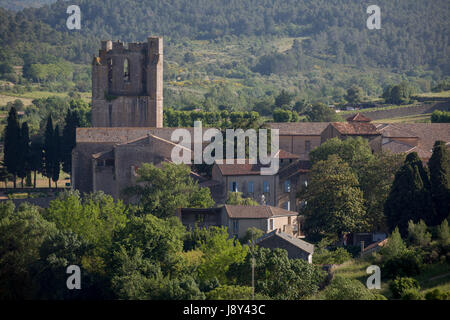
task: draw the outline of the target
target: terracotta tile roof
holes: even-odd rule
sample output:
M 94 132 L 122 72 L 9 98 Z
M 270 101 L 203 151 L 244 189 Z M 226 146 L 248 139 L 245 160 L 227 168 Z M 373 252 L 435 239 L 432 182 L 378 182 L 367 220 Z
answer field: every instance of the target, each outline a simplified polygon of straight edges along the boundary
M 263 242 L 268 239 L 272 238 L 273 237 L 277 237 L 292 244 L 293 245 L 306 252 L 312 254 L 314 253 L 314 245 L 309 243 L 305 241 L 291 236 L 287 234 L 276 229 L 276 230 L 273 231 L 264 235 L 256 240 L 256 244 Z
M 402 153 L 406 153 L 413 152 L 416 147 L 405 143 L 393 140 L 382 145 L 382 150 L 385 151 L 387 150 L 395 154 Z
M 145 137 L 149 134 L 152 134 L 166 140 L 170 141 L 171 133 L 178 128 L 161 128 L 139 127 L 107 127 L 103 128 L 99 127 L 93 128 L 77 128 L 76 133 L 76 143 L 122 143 L 139 139 Z M 187 130 L 193 135 L 193 128 L 182 128 Z
M 260 171 L 263 166 L 259 163 L 255 164 L 250 164 L 248 159 L 245 160 L 245 164 L 238 164 L 236 159 L 235 158 L 234 164 L 216 164 L 218 167 L 220 171 L 223 176 L 246 175 L 260 175 Z
M 329 124 L 329 122 L 293 122 L 291 123 L 267 123 L 267 126 L 272 129 L 279 129 L 279 135 L 303 135 L 312 136 L 317 135 L 318 137 Z
M 360 113 L 358 113 L 346 119 L 347 121 L 352 122 L 369 122 L 373 121 L 371 119 L 366 117 Z
M 404 128 L 399 127 L 398 124 L 385 124 L 379 123 L 375 125 L 378 130 L 382 133 L 383 137 L 396 138 L 417 138 L 418 136 L 417 134 L 408 130 Z
M 339 132 L 344 135 L 380 135 L 380 133 L 377 129 L 374 124 L 365 122 L 334 122 L 330 124 Z
M 276 157 L 278 157 L 280 159 L 299 159 L 300 157 L 300 156 L 289 152 L 282 149 L 281 148 L 275 156 Z
M 270 206 L 261 206 L 263 205 L 255 206 L 233 205 L 225 205 L 224 207 L 227 214 L 229 218 L 255 219 L 268 218 L 282 216 L 297 216 L 298 214 L 297 212 L 289 211 L 281 208 Z
M 435 141 L 441 140 L 449 144 L 450 140 L 450 123 L 398 123 L 394 124 L 377 124 L 377 126 L 382 133 L 384 137 L 390 138 L 409 137 L 413 136 L 418 138 L 418 146 L 409 152 L 417 151 L 419 156 L 422 160 L 426 160 L 431 157 L 432 151 Z

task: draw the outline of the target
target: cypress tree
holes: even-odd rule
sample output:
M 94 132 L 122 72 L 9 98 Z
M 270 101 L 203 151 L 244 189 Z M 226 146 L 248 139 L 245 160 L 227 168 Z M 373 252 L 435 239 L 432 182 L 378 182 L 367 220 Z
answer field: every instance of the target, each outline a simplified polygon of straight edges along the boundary
M 391 231 L 398 227 L 402 236 L 407 236 L 408 221 L 411 220 L 416 223 L 421 219 L 428 223 L 434 218 L 431 198 L 431 194 L 429 188 L 430 185 L 427 173 L 416 153 L 409 154 L 404 164 L 396 174 L 390 193 L 385 203 L 384 210 L 388 226 Z
M 53 148 L 54 152 L 53 159 L 52 167 L 53 165 L 52 174 L 52 179 L 55 183 L 56 189 L 59 178 L 61 166 L 61 139 L 59 133 L 59 128 L 58 124 L 55 128 L 53 138 Z
M 7 121 L 7 125 L 5 129 L 4 142 L 4 165 L 9 173 L 13 175 L 14 188 L 16 188 L 16 178 L 18 171 L 18 159 L 20 151 L 19 143 L 20 135 L 20 129 L 18 121 L 16 108 L 12 107 L 9 112 Z
M 28 175 L 30 171 L 29 166 L 30 146 L 29 131 L 27 122 L 23 122 L 20 132 L 19 143 L 20 153 L 19 151 L 17 162 L 18 167 L 17 174 L 20 179 L 21 177 L 21 187 L 24 188 L 23 182 L 24 178 Z
M 44 138 L 44 160 L 43 165 L 44 163 L 43 173 L 49 180 L 49 188 L 51 188 L 51 180 L 53 176 L 54 162 L 55 153 L 54 142 L 54 132 L 52 120 L 51 115 L 48 118 Z
M 33 184 L 34 188 L 36 188 L 36 178 L 37 172 L 38 172 L 42 171 L 43 167 L 43 144 L 39 140 L 35 139 L 31 141 L 30 150 L 30 156 L 29 160 L 30 170 L 33 171 L 34 175 Z
M 62 139 L 62 151 L 61 155 L 62 159 L 62 165 L 63 171 L 70 174 L 71 173 L 72 159 L 72 151 L 76 144 L 76 128 L 80 126 L 80 120 L 78 114 L 69 110 L 66 116 L 65 121 L 66 124 L 63 130 Z
M 430 223 L 433 225 L 437 225 L 447 218 L 450 212 L 450 155 L 446 147 L 445 142 L 441 141 L 436 141 L 433 148 L 433 152 L 428 164 L 430 172 L 431 192 L 434 209 L 436 213 L 436 218 Z

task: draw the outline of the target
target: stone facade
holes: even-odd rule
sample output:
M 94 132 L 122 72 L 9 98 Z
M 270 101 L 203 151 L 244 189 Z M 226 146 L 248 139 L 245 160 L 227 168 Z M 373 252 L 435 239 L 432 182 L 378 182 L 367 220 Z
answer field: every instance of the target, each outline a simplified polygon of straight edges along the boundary
M 92 67 L 92 127 L 163 127 L 163 40 L 159 37 L 150 37 L 146 43 L 131 43 L 127 46 L 121 42 L 102 41 L 102 47 L 99 51 L 99 56 L 94 56 Z
M 225 205 L 220 207 L 204 209 L 190 208 L 186 208 L 178 209 L 176 215 L 186 227 L 192 228 L 196 225 L 199 227 L 222 226 L 226 226 L 230 237 L 239 238 L 243 238 L 249 228 L 257 228 L 267 233 L 277 230 L 293 237 L 304 237 L 301 231 L 303 216 L 299 216 L 297 212 L 282 209 L 271 206 L 253 206 L 231 205 Z
M 314 251 L 314 245 L 300 239 L 291 236 L 277 229 L 269 233 L 256 240 L 258 246 L 271 249 L 271 250 L 279 248 L 287 250 L 289 260 L 290 259 L 302 259 L 306 261 L 311 264 Z
M 83 193 L 101 190 L 120 199 L 123 189 L 135 183 L 135 171 L 143 162 L 157 165 L 171 157 L 171 150 L 176 145 L 169 140 L 175 128 L 144 128 L 77 128 L 76 146 L 72 153 L 72 183 L 73 187 Z

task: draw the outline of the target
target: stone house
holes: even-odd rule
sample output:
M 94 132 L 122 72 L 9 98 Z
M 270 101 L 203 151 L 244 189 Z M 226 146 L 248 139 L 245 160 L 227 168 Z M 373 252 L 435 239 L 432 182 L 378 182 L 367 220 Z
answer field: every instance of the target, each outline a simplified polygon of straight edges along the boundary
M 336 137 L 343 140 L 349 137 L 361 137 L 367 139 L 371 148 L 373 154 L 382 151 L 382 138 L 381 134 L 377 129 L 375 125 L 370 122 L 372 121 L 359 113 L 351 117 L 347 118 L 347 122 L 332 122 L 325 128 L 321 134 L 321 144 L 330 139 Z
M 294 123 L 268 123 L 267 127 L 271 129 L 279 129 L 279 149 L 298 155 L 300 160 L 309 160 L 309 152 L 321 144 L 321 135 L 323 131 L 329 124 L 328 122 L 298 122 Z
M 297 211 L 298 206 L 296 196 L 297 189 L 306 181 L 306 174 L 309 170 L 309 163 L 304 161 L 299 160 L 299 156 L 280 149 L 276 156 L 279 160 L 280 166 L 277 174 L 273 175 L 260 175 L 262 164 L 250 164 L 247 159 L 244 164 L 238 164 L 236 159 L 234 164 L 219 164 L 215 163 L 212 169 L 212 180 L 220 183 L 223 187 L 218 196 L 219 202 L 224 203 L 226 200 L 229 192 L 242 192 L 244 197 L 248 197 L 253 199 L 262 204 L 279 207 L 283 208 L 287 210 Z
M 225 205 L 217 208 L 200 209 L 192 208 L 184 208 L 178 209 L 176 214 L 184 225 L 191 228 L 196 225 L 200 227 L 221 226 L 227 227 L 230 237 L 239 238 L 243 238 L 249 228 L 254 227 L 266 232 L 270 232 L 274 230 L 280 230 L 294 237 L 304 237 L 301 229 L 303 221 L 303 217 L 296 212 L 285 210 L 281 208 L 270 206 L 262 206 Z
M 314 245 L 307 242 L 301 239 L 292 236 L 281 231 L 277 229 L 273 231 L 266 234 L 259 238 L 255 241 L 258 246 L 271 249 L 281 248 L 286 250 L 290 259 L 302 259 L 306 261 L 311 264 L 314 251 Z

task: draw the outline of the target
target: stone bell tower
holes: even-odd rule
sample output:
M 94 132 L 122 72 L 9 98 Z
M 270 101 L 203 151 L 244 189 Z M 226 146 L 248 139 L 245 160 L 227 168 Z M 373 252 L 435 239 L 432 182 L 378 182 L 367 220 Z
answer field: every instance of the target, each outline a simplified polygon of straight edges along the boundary
M 92 127 L 152 127 L 161 128 L 163 124 L 163 39 L 159 37 L 149 37 L 146 43 L 130 43 L 126 46 L 123 42 L 102 41 L 102 46 L 99 52 L 99 56 L 94 56 L 92 64 Z

